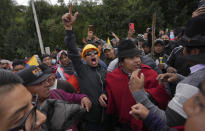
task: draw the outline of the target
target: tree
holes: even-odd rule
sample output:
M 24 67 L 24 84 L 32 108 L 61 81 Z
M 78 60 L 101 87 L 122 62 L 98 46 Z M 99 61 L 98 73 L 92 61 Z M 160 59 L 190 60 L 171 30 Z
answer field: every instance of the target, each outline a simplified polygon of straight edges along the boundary
M 192 12 L 197 8 L 198 0 L 187 0 L 186 2 L 179 0 L 107 0 L 102 0 L 102 4 L 99 4 L 99 1 L 89 0 L 82 0 L 80 2 L 77 0 L 73 1 L 73 12 L 78 11 L 79 15 L 77 20 L 73 27 L 77 37 L 77 42 L 79 46 L 83 46 L 82 43 L 82 38 L 86 37 L 88 29 L 88 25 L 95 25 L 95 34 L 106 41 L 107 37 L 112 37 L 111 34 L 112 31 L 116 33 L 121 39 L 127 37 L 127 32 L 129 28 L 129 23 L 135 23 L 135 27 L 136 33 L 143 33 L 147 27 L 151 27 L 152 21 L 152 16 L 153 12 L 157 12 L 157 23 L 156 28 L 161 29 L 169 28 L 172 29 L 179 26 L 184 26 L 187 22 L 191 16 Z M 0 19 L 1 17 L 0 26 L 0 54 L 1 58 L 9 59 L 20 58 L 28 57 L 34 54 L 40 54 L 40 50 L 31 5 L 27 6 L 18 6 L 11 0 L 0 0 Z M 64 37 L 65 33 L 61 18 L 64 13 L 68 12 L 68 6 L 61 0 L 57 0 L 61 5 L 51 5 L 44 0 L 38 0 L 40 1 L 35 1 L 35 5 L 42 35 L 43 42 L 45 47 L 47 46 L 51 47 L 51 50 L 55 48 L 57 44 L 64 48 Z

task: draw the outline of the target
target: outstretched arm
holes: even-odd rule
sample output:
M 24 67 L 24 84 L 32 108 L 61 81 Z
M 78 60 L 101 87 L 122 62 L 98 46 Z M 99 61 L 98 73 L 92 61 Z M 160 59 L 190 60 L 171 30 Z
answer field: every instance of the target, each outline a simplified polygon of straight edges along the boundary
M 144 77 L 143 73 L 140 73 L 140 69 L 139 69 L 135 71 L 134 71 L 131 76 L 129 83 L 129 87 L 132 94 L 137 103 L 140 103 L 144 105 L 149 110 L 153 113 L 157 115 L 159 118 L 165 122 L 166 122 L 166 116 L 164 111 L 159 109 L 158 107 L 153 104 L 145 94 L 144 85 Z
M 119 37 L 113 32 L 112 31 L 112 35 L 116 40 L 118 43 L 120 41 Z
M 70 12 L 66 13 L 62 16 L 62 20 L 64 24 L 64 27 L 66 31 L 66 35 L 64 40 L 69 52 L 73 54 L 78 54 L 78 52 L 76 44 L 76 38 L 74 33 L 72 29 L 73 29 L 72 26 L 76 20 L 78 15 L 78 12 L 76 12 L 73 16 L 72 13 L 72 4 L 70 4 L 69 11 Z
M 78 51 L 76 43 L 76 39 L 75 35 L 73 31 L 72 25 L 73 25 L 77 18 L 78 12 L 76 12 L 73 16 L 72 13 L 72 4 L 70 4 L 69 11 L 70 12 L 66 13 L 62 16 L 62 20 L 64 24 L 64 27 L 66 31 L 66 35 L 64 41 L 68 50 L 68 55 L 69 55 L 71 60 L 78 75 L 81 76 L 81 73 L 83 73 L 83 70 L 82 69 L 84 66 L 81 60 L 81 57 Z

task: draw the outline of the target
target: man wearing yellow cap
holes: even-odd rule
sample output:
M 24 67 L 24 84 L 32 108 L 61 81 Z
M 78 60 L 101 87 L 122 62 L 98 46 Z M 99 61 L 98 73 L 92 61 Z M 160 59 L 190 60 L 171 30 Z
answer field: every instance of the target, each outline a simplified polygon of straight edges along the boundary
M 105 112 L 103 108 L 100 105 L 98 101 L 99 98 L 101 93 L 105 92 L 105 82 L 106 70 L 99 65 L 98 63 L 100 55 L 100 50 L 99 52 L 98 48 L 91 44 L 87 44 L 84 48 L 80 56 L 77 49 L 75 35 L 72 29 L 72 25 L 75 21 L 77 18 L 78 12 L 76 12 L 73 16 L 72 13 L 72 5 L 70 5 L 69 13 L 63 14 L 62 18 L 66 32 L 66 35 L 64 40 L 66 45 L 68 49 L 68 56 L 69 54 L 71 60 L 78 75 L 78 78 L 80 86 L 80 91 L 88 96 L 92 103 L 92 107 L 89 112 L 85 115 L 85 122 L 83 122 L 83 130 L 86 131 L 102 131 L 106 130 L 104 127 L 103 121 Z M 83 64 L 81 60 L 81 56 L 82 57 L 87 64 Z

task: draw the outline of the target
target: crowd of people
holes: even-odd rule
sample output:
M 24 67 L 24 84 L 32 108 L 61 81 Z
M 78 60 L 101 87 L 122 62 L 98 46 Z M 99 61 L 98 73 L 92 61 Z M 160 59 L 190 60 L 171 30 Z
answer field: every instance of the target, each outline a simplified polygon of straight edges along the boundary
M 185 27 L 172 30 L 160 30 L 156 36 L 156 40 L 152 42 L 152 28 L 147 28 L 143 34 L 139 34 L 135 38 L 135 29 L 129 28 L 127 38 L 119 38 L 116 34 L 112 32 L 113 40 L 106 42 L 96 36 L 93 28 L 88 28 L 88 35 L 84 42 L 85 46 L 81 49 L 77 46 L 75 33 L 73 28 L 79 12 L 72 13 L 72 4 L 70 4 L 69 11 L 62 16 L 62 19 L 66 33 L 64 40 L 66 46 L 66 50 L 56 48 L 52 55 L 46 54 L 41 55 L 38 61 L 39 65 L 34 65 L 30 66 L 26 64 L 27 59 L 16 59 L 12 61 L 1 59 L 0 64 L 0 131 L 15 131 L 19 130 L 30 131 L 121 131 L 193 131 L 202 131 L 205 127 L 203 123 L 205 119 L 205 47 L 205 1 L 202 0 Z

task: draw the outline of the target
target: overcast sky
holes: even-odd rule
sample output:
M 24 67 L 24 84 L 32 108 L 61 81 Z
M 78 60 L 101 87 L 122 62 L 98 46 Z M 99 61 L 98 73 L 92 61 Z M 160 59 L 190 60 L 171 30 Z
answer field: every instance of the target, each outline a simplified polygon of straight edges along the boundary
M 13 0 L 16 1 L 18 5 L 28 5 L 29 0 Z M 58 0 L 44 0 L 53 5 L 55 5 L 56 4 Z M 64 1 L 66 4 L 70 1 L 73 1 L 71 0 L 64 0 Z M 88 0 L 91 1 L 97 1 L 98 2 L 102 0 Z
M 23 5 L 28 5 L 29 0 L 14 0 L 18 3 L 16 4 Z M 58 0 L 45 0 L 48 1 L 50 3 L 51 1 L 51 4 L 56 4 Z M 66 4 L 69 0 L 64 0 Z

